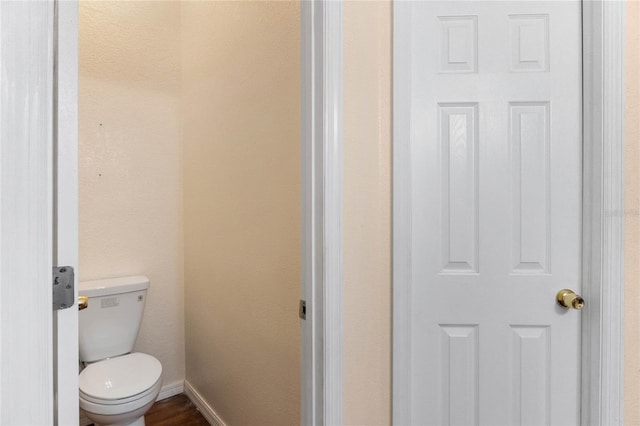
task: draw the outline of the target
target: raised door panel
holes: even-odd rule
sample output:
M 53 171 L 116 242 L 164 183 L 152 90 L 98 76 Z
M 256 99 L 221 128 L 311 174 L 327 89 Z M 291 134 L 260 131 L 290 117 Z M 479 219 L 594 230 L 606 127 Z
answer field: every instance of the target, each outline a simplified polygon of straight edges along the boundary
M 477 143 L 478 137 L 477 104 L 441 104 L 438 106 L 440 119 L 440 148 L 442 155 L 440 167 L 442 187 L 441 191 L 442 197 L 440 204 L 442 211 L 442 249 L 441 253 L 443 266 L 441 272 L 446 273 L 477 272 L 478 256 L 478 166 Z

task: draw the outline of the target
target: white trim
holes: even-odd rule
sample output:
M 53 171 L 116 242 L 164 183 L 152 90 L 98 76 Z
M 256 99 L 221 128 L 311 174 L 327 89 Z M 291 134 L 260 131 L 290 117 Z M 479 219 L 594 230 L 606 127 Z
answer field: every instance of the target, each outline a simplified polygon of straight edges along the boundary
M 54 71 L 55 101 L 54 130 L 55 134 L 54 171 L 54 264 L 60 266 L 72 266 L 76 268 L 76 284 L 78 275 L 78 88 L 78 1 L 56 1 L 57 11 L 56 67 Z M 79 402 L 78 387 L 78 309 L 74 306 L 68 309 L 57 311 L 54 315 L 54 410 L 54 424 L 65 425 L 78 425 Z M 73 295 L 77 298 L 77 284 Z
M 412 2 L 394 2 L 393 17 L 393 110 L 393 139 L 392 143 L 393 173 L 392 181 L 393 191 L 392 195 L 393 227 L 392 233 L 393 277 L 392 377 L 392 421 L 394 425 L 411 425 L 411 372 L 409 367 L 411 363 L 411 328 L 412 322 L 411 299 L 412 263 L 411 237 L 412 228 L 411 213 L 411 164 L 408 144 L 402 144 L 398 142 L 409 140 L 411 79 L 409 79 L 412 42 L 410 34 L 410 25 L 398 25 L 397 22 L 410 22 Z M 395 64 L 406 64 L 400 68 Z
M 52 199 L 53 90 L 54 2 L 0 2 L 0 140 L 0 424 L 53 425 L 52 304 L 51 276 L 52 272 Z
M 343 52 L 342 1 L 301 2 L 302 36 L 302 145 L 303 195 L 303 272 L 302 297 L 307 303 L 307 319 L 302 324 L 302 398 L 301 423 L 307 425 L 338 425 L 343 423 L 343 356 L 342 232 L 343 156 L 342 146 Z
M 185 384 L 185 380 L 179 380 L 162 386 L 156 401 L 160 401 L 182 393 L 184 392 Z
M 624 306 L 623 302 L 624 278 L 624 57 L 625 2 L 617 1 L 588 1 L 583 1 L 584 103 L 584 170 L 583 233 L 583 291 L 588 304 L 583 315 L 583 348 L 582 425 L 623 425 L 623 410 Z
M 343 245 L 342 215 L 343 211 L 343 70 L 343 25 L 342 18 L 343 6 L 341 1 L 329 1 L 324 4 L 324 48 L 323 93 L 324 97 L 323 118 L 324 180 L 324 228 L 323 233 L 324 255 L 324 313 L 323 317 L 324 325 L 324 420 L 327 425 L 343 425 Z
M 184 385 L 184 393 L 193 403 L 209 423 L 213 426 L 227 426 L 222 419 L 200 394 L 189 382 L 185 380 Z
M 79 411 L 79 426 L 88 426 L 93 424 L 93 423 L 80 408 Z
M 588 303 L 583 313 L 582 342 L 582 425 L 623 425 L 623 359 L 624 307 L 623 303 L 624 263 L 624 47 L 624 1 L 584 0 L 583 5 L 584 162 L 583 231 L 583 294 Z M 411 234 L 410 201 L 410 171 L 407 167 L 409 154 L 399 141 L 406 140 L 409 124 L 408 106 L 401 102 L 409 100 L 410 80 L 405 74 L 409 70 L 395 64 L 409 64 L 411 43 L 408 27 L 397 24 L 411 17 L 411 2 L 394 2 L 394 111 L 393 256 L 393 424 L 410 424 L 411 378 L 409 369 L 411 348 L 410 329 L 411 250 L 407 245 Z

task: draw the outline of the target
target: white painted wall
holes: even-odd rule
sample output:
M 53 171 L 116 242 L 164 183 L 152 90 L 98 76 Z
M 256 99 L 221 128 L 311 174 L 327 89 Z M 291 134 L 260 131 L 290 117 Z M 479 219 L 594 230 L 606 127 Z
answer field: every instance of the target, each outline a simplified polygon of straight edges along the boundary
M 148 275 L 151 285 L 136 350 L 155 355 L 163 365 L 164 385 L 184 380 L 183 235 L 182 204 L 182 167 L 180 97 L 180 2 L 116 2 L 80 2 L 79 117 L 79 252 L 79 276 L 81 280 L 127 275 Z

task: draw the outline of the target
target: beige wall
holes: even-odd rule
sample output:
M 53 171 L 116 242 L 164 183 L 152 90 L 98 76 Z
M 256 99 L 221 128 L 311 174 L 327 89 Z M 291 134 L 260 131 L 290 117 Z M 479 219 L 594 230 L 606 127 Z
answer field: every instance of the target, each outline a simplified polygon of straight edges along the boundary
M 175 2 L 80 2 L 79 123 L 79 220 L 80 242 L 79 278 L 83 280 L 126 275 L 144 274 L 150 277 L 151 286 L 136 350 L 154 354 L 163 364 L 163 384 L 182 380 L 184 376 L 184 352 L 182 194 L 180 127 L 180 4 Z
M 391 423 L 391 270 L 390 266 L 391 208 L 391 61 L 391 3 L 386 1 L 374 2 L 351 2 L 345 2 L 344 11 L 345 66 L 344 73 L 344 273 L 344 419 L 346 425 L 385 425 Z
M 640 425 L 640 343 L 640 178 L 640 12 L 640 2 L 627 2 L 626 27 L 627 31 L 626 46 L 626 134 L 625 163 L 625 328 L 625 425 Z
M 300 120 L 299 5 L 295 2 L 184 2 L 182 10 L 183 110 L 185 234 L 186 378 L 229 425 L 291 425 L 300 423 L 300 332 L 297 308 L 300 291 Z

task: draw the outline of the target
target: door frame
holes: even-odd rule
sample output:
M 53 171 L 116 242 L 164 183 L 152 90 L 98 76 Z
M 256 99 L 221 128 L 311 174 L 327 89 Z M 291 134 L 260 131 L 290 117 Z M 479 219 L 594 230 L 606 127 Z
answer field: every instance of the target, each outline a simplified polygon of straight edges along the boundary
M 301 118 L 302 214 L 302 276 L 301 297 L 307 304 L 306 320 L 301 324 L 301 424 L 313 426 L 329 424 L 338 425 L 343 423 L 343 398 L 342 253 L 343 81 L 343 0 L 301 1 Z M 78 252 L 77 182 L 78 0 L 66 2 L 59 2 L 57 35 L 58 63 L 56 78 L 59 85 L 57 100 L 60 126 L 58 147 L 59 175 L 58 209 L 65 212 L 57 217 L 58 225 L 65 230 L 65 235 L 58 235 L 58 258 L 77 266 Z M 59 402 L 65 404 L 64 414 L 58 413 L 62 424 L 77 424 L 78 407 L 77 388 L 77 371 L 72 377 L 58 383 L 57 390 L 74 388 L 74 397 Z M 72 344 L 63 345 L 58 352 L 58 358 L 71 359 L 73 352 L 77 365 L 77 338 Z M 77 310 L 74 318 L 67 319 L 65 325 L 77 331 Z
M 582 318 L 582 407 L 582 425 L 599 424 L 606 425 L 623 424 L 624 388 L 624 155 L 625 129 L 624 95 L 625 85 L 625 2 L 601 0 L 583 2 L 583 171 L 583 293 L 591 305 Z
M 581 425 L 623 425 L 624 290 L 624 87 L 625 1 L 583 0 L 583 174 L 583 295 L 588 302 L 582 313 L 582 348 Z M 406 100 L 411 88 L 409 72 L 411 38 L 408 29 L 398 23 L 410 15 L 410 2 L 394 2 L 393 65 L 393 171 L 393 402 L 392 415 L 394 425 L 410 424 L 411 378 L 411 260 L 410 171 L 407 166 L 410 153 L 405 145 L 399 142 L 408 138 L 408 113 Z
M 78 292 L 78 188 L 78 27 L 78 1 L 57 1 L 56 6 L 54 37 L 56 41 L 54 69 L 54 190 L 53 209 L 54 236 L 53 240 L 54 264 L 58 266 L 73 266 L 75 270 L 74 300 L 77 300 Z M 79 425 L 78 354 L 78 309 L 74 306 L 70 308 L 54 312 L 54 425 Z
M 343 424 L 343 270 L 342 263 L 343 155 L 343 0 L 301 1 L 301 111 L 302 115 L 301 144 L 302 179 L 302 275 L 301 298 L 306 301 L 306 320 L 301 321 L 302 332 L 301 365 L 301 424 L 313 426 Z

